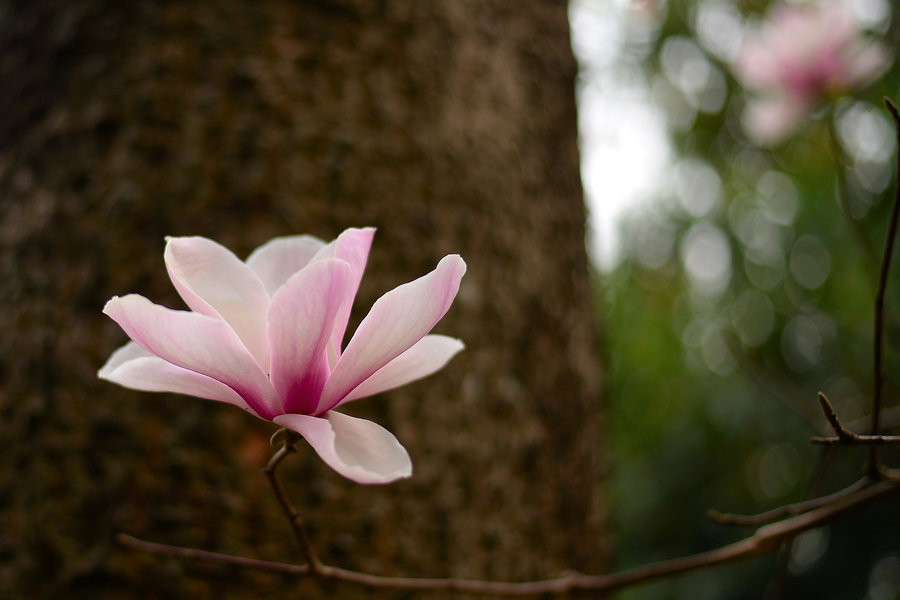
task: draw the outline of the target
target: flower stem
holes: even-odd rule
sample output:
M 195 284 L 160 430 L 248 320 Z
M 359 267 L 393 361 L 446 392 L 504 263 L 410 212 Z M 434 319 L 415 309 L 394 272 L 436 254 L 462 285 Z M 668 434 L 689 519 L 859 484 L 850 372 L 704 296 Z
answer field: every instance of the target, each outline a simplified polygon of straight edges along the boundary
M 312 573 L 317 574 L 323 572 L 323 566 L 316 553 L 307 534 L 301 517 L 288 498 L 285 490 L 277 474 L 277 468 L 287 455 L 296 452 L 295 444 L 296 440 L 289 435 L 284 438 L 283 444 L 270 459 L 264 471 L 270 482 L 281 507 L 291 526 L 293 533 L 308 561 Z

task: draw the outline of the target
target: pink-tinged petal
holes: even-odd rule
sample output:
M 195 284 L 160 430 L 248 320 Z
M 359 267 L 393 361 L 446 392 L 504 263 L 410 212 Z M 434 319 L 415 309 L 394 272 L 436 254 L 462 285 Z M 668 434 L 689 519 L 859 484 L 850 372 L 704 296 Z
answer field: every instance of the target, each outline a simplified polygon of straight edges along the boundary
M 330 351 L 332 359 L 332 366 L 340 355 L 342 343 L 353 302 L 359 286 L 366 264 L 375 231 L 374 227 L 366 228 L 351 228 L 344 231 L 333 241 L 326 246 L 314 257 L 313 261 L 338 258 L 348 263 L 351 268 L 351 284 L 347 291 L 335 323 Z
M 773 49 L 761 40 L 751 39 L 744 43 L 736 58 L 734 65 L 735 74 L 745 86 L 756 88 L 763 88 L 776 86 L 780 84 L 781 76 L 778 57 L 773 53 Z
M 388 363 L 360 384 L 343 399 L 340 404 L 395 388 L 430 375 L 444 367 L 464 346 L 462 341 L 447 336 L 432 334 L 424 337 L 410 348 Z
M 273 419 L 277 424 L 297 432 L 304 437 L 326 464 L 343 476 L 360 484 L 382 484 L 412 476 L 412 466 L 408 453 L 390 432 L 373 422 L 331 411 L 320 417 L 292 414 L 281 415 Z
M 260 279 L 270 297 L 275 295 L 276 291 L 295 273 L 306 266 L 315 255 L 327 244 L 317 237 L 307 235 L 292 236 L 275 238 L 253 251 L 247 259 L 246 263 Z
M 197 313 L 172 310 L 152 303 L 144 297 L 132 294 L 124 297 L 112 297 L 102 311 L 116 321 L 129 337 L 151 353 L 178 366 L 210 377 L 232 388 L 262 418 L 269 419 L 284 411 L 266 375 L 226 322 Z
M 286 413 L 312 414 L 316 410 L 321 392 L 330 373 L 326 356 L 326 347 L 330 340 L 335 320 L 351 281 L 351 266 L 338 258 L 313 263 L 293 275 L 278 291 L 272 301 L 268 316 L 268 334 L 271 345 L 271 381 L 283 404 Z
M 258 416 L 234 390 L 222 383 L 199 373 L 181 368 L 150 353 L 134 342 L 130 342 L 114 352 L 98 373 L 98 377 L 131 389 L 150 392 L 168 392 L 189 395 L 205 399 L 229 403 Z
M 466 270 L 465 262 L 457 255 L 450 255 L 443 258 L 432 272 L 420 278 L 389 291 L 376 301 L 369 313 L 363 320 L 335 366 L 323 392 L 318 412 L 322 413 L 334 407 L 349 393 L 378 370 L 422 339 L 446 313 L 458 291 L 460 281 Z
M 209 316 L 224 319 L 234 330 L 260 366 L 265 367 L 269 361 L 265 319 L 270 299 L 261 281 L 251 269 L 227 249 L 213 241 L 202 237 L 168 238 L 164 256 L 169 275 L 179 294 L 193 311 Z

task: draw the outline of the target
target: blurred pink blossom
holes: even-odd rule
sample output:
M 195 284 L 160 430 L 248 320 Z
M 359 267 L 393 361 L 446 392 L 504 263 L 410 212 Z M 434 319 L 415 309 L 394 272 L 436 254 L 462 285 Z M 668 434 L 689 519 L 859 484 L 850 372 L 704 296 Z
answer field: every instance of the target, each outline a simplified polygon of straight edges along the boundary
M 115 352 L 98 373 L 99 377 L 136 390 L 180 393 L 233 404 L 252 414 L 299 433 L 328 465 L 345 477 L 360 483 L 386 483 L 412 474 L 408 453 L 392 434 L 375 423 L 333 410 L 345 403 L 414 381 L 440 369 L 464 346 L 460 340 L 440 335 L 426 335 L 449 309 L 467 267 L 458 255 L 445 256 L 431 273 L 388 292 L 376 301 L 344 349 L 340 347 L 368 255 L 375 229 L 347 229 L 331 244 L 310 236 L 278 237 L 259 247 L 243 262 L 223 246 L 203 237 L 168 238 L 164 256 L 170 278 L 191 311 L 171 310 L 134 294 L 110 299 L 104 310 L 133 340 Z
M 892 59 L 885 45 L 864 38 L 848 8 L 838 0 L 825 0 L 808 4 L 777 4 L 770 9 L 761 27 L 747 33 L 734 65 L 735 74 L 747 88 L 757 92 L 758 97 L 748 103 L 743 118 L 744 129 L 755 142 L 765 145 L 776 144 L 792 133 L 821 99 L 835 97 L 855 87 L 872 81 L 888 68 Z

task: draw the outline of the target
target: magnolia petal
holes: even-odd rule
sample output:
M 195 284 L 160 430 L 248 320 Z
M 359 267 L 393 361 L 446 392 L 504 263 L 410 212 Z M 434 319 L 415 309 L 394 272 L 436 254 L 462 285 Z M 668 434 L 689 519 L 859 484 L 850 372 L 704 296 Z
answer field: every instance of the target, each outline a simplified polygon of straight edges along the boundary
M 407 451 L 389 431 L 370 421 L 331 411 L 319 417 L 295 414 L 278 415 L 274 420 L 277 424 L 297 432 L 304 437 L 326 464 L 343 476 L 360 484 L 382 484 L 412 476 L 412 465 Z
M 284 411 L 267 377 L 231 328 L 225 322 L 199 313 L 173 310 L 152 303 L 144 297 L 133 294 L 122 297 L 117 296 L 108 301 L 103 312 L 117 322 L 131 339 L 153 354 L 180 367 L 208 376 L 232 388 L 261 418 L 268 419 Z
M 354 299 L 365 268 L 373 237 L 376 229 L 368 226 L 368 228 L 350 228 L 341 233 L 337 238 L 326 246 L 314 257 L 314 261 L 338 258 L 348 263 L 351 268 L 351 284 L 347 291 L 335 322 L 330 353 L 332 366 L 340 355 L 341 346 Z
M 150 392 L 166 392 L 182 394 L 231 404 L 258 416 L 236 392 L 226 385 L 207 376 L 181 368 L 147 351 L 134 342 L 129 342 L 114 352 L 98 373 L 98 377 L 131 389 Z
M 327 245 L 322 239 L 308 235 L 291 236 L 275 238 L 253 251 L 247 259 L 246 263 L 260 279 L 270 297 L 275 295 L 276 291 L 295 273 L 306 266 L 317 252 Z
M 432 334 L 424 337 L 410 348 L 388 363 L 360 384 L 343 399 L 340 404 L 395 388 L 425 377 L 443 368 L 451 358 L 465 347 L 462 341 L 448 336 Z
M 307 414 L 315 413 L 321 392 L 330 373 L 326 356 L 326 347 L 330 340 L 336 316 L 351 283 L 351 266 L 338 258 L 313 263 L 293 275 L 278 291 L 272 301 L 268 316 L 268 334 L 271 346 L 271 382 L 282 401 L 285 412 Z
M 368 314 L 363 320 L 336 364 L 324 389 L 318 412 L 322 413 L 334 407 L 350 392 L 379 369 L 404 352 L 425 336 L 443 316 L 449 308 L 458 291 L 460 281 L 466 270 L 465 262 L 457 255 L 448 255 L 442 259 L 432 272 L 420 278 L 389 291 L 376 301 Z
M 261 281 L 252 270 L 229 250 L 208 238 L 196 237 L 168 238 L 164 256 L 169 275 L 179 294 L 193 311 L 209 316 L 223 318 L 234 330 L 261 367 L 269 363 L 265 318 L 270 298 Z

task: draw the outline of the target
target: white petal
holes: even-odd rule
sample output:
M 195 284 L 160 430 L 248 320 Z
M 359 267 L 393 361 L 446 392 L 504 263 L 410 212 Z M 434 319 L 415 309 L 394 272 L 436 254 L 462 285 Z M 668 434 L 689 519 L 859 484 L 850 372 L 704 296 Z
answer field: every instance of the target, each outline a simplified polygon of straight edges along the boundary
M 426 336 L 406 351 L 388 363 L 364 381 L 345 397 L 340 404 L 395 388 L 425 377 L 443 368 L 452 357 L 464 348 L 462 341 L 447 336 L 431 334 Z
M 266 334 L 266 314 L 268 309 L 269 297 L 261 281 L 251 269 L 227 249 L 213 241 L 202 237 L 168 238 L 164 256 L 171 280 L 188 306 L 196 312 L 214 317 L 220 317 L 232 327 L 243 343 L 261 366 L 265 367 L 269 362 Z
M 349 393 L 378 370 L 422 339 L 446 313 L 455 297 L 466 268 L 464 261 L 457 255 L 450 255 L 443 258 L 432 272 L 416 280 L 400 286 L 388 292 L 376 301 L 369 313 L 363 320 L 335 366 L 323 392 L 318 412 L 322 413 L 334 407 Z
M 166 361 L 145 350 L 134 342 L 129 342 L 114 352 L 98 373 L 98 377 L 131 389 L 150 392 L 169 392 L 229 403 L 258 416 L 236 392 L 224 384 L 204 375 L 184 369 Z
M 317 237 L 306 235 L 292 236 L 275 238 L 253 251 L 245 262 L 256 274 L 263 283 L 269 296 L 274 296 L 275 292 L 295 273 L 306 266 L 315 254 L 327 244 Z
M 194 312 L 172 310 L 152 303 L 144 297 L 132 294 L 124 297 L 113 297 L 106 305 L 103 312 L 117 322 L 131 339 L 153 354 L 180 367 L 208 376 L 232 388 L 262 418 L 269 419 L 283 412 L 280 402 L 266 375 L 237 337 L 234 331 L 223 321 Z
M 326 356 L 326 347 L 330 341 L 336 316 L 341 306 L 351 279 L 350 266 L 341 259 L 314 262 L 293 275 L 277 292 L 270 307 L 268 333 L 271 345 L 271 381 L 282 402 L 285 412 L 311 414 L 316 411 L 321 393 L 330 372 Z
M 293 414 L 280 415 L 274 419 L 277 424 L 297 432 L 304 437 L 326 464 L 343 476 L 360 484 L 382 484 L 412 476 L 412 466 L 408 453 L 390 432 L 373 422 L 331 411 L 321 417 Z

